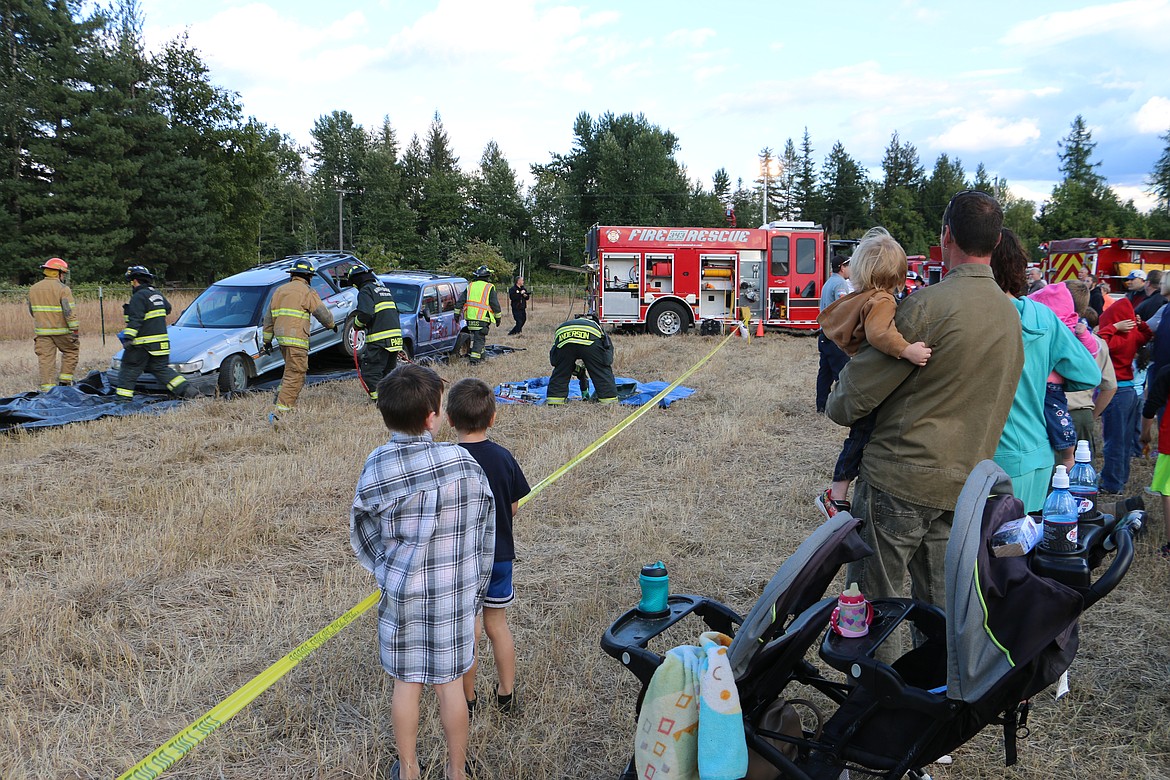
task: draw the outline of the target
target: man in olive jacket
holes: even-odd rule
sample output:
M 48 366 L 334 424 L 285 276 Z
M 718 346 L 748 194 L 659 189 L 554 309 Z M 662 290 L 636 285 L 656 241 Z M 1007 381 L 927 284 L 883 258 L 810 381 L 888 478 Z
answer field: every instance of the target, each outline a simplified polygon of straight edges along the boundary
M 948 273 L 941 282 L 917 291 L 898 307 L 895 325 L 908 342 L 923 341 L 934 350 L 927 365 L 919 367 L 866 346 L 845 366 L 825 408 L 830 419 L 847 426 L 876 409 L 875 429 L 865 450 L 852 506 L 854 515 L 867 521 L 861 532 L 876 553 L 849 566 L 846 582 L 856 581 L 867 598 L 902 597 L 905 571 L 910 570 L 912 597 L 945 607 L 944 559 L 957 498 L 974 465 L 993 456 L 1013 401 L 1024 360 L 1019 314 L 993 278 L 989 258 L 999 239 L 1004 214 L 995 199 L 983 192 L 964 191 L 954 196 L 944 213 L 940 242 Z

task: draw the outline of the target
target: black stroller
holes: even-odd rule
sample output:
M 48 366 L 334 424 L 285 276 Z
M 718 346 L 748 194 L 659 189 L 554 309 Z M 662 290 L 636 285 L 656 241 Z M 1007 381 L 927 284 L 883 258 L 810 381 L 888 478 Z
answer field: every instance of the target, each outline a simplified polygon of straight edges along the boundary
M 617 619 L 604 634 L 601 647 L 640 679 L 639 712 L 652 677 L 664 657 L 646 648 L 650 641 L 690 614 L 698 616 L 713 630 L 735 635 L 728 652 L 740 699 L 747 746 L 754 753 L 748 777 L 827 780 L 850 776 L 927 777 L 922 768 L 961 745 L 991 723 L 1003 726 L 1006 764 L 1016 761 L 1016 734 L 1025 728 L 1028 698 L 1050 685 L 1069 667 L 1078 649 L 1077 621 L 1081 612 L 1108 594 L 1123 578 L 1133 558 L 1132 534 L 1140 527 L 1140 512 L 1119 519 L 1107 514 L 1081 524 L 1079 546 L 1051 577 L 1037 574 L 1039 554 L 998 558 L 991 554 L 991 537 L 1003 522 L 1023 516 L 1023 504 L 1011 494 L 1010 478 L 995 464 L 985 460 L 973 470 L 960 496 L 946 556 L 947 611 L 908 599 L 876 599 L 869 635 L 851 640 L 827 630 L 838 594 L 824 595 L 842 565 L 872 552 L 858 532 L 862 522 L 843 512 L 816 529 L 780 567 L 745 618 L 720 603 L 694 595 L 669 595 L 670 616 L 651 621 L 632 609 Z M 836 708 L 823 723 L 801 725 L 790 703 L 815 691 Z M 887 665 L 877 649 L 910 626 L 918 639 L 914 648 Z M 820 659 L 845 678 L 824 675 L 806 656 L 818 639 Z M 1093 583 L 1087 574 L 1112 553 L 1111 566 Z M 620 777 L 625 780 L 638 777 L 633 758 Z

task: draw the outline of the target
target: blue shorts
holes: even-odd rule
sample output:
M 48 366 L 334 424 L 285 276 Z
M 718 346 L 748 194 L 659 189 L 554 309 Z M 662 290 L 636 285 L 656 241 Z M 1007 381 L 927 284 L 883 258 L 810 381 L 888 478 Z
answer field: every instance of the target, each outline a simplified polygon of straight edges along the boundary
M 1053 449 L 1058 451 L 1076 447 L 1077 437 L 1074 424 L 1069 413 L 1065 390 L 1062 384 L 1047 383 L 1044 404 L 1044 415 L 1049 439 Z
M 514 602 L 515 594 L 512 579 L 513 561 L 501 561 L 494 564 L 492 570 L 491 578 L 484 601 L 484 608 L 503 608 Z

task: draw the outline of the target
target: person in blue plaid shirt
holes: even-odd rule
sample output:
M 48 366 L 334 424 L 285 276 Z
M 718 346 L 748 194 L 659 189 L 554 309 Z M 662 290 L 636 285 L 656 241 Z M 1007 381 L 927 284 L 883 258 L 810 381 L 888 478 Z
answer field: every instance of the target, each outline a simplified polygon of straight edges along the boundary
M 469 726 L 461 679 L 474 662 L 475 616 L 482 603 L 492 573 L 496 517 L 493 496 L 483 470 L 466 450 L 453 443 L 435 443 L 431 437 L 439 425 L 444 380 L 428 368 L 406 363 L 387 375 L 378 386 L 378 408 L 393 437 L 369 455 L 357 485 L 351 513 L 351 542 L 360 563 L 374 575 L 381 589 L 378 625 L 380 657 L 383 668 L 395 680 L 391 705 L 391 717 L 398 758 L 390 770 L 393 780 L 418 780 L 421 775 L 417 752 L 420 696 L 424 685 L 435 686 L 449 758 L 446 776 L 452 780 L 465 780 Z

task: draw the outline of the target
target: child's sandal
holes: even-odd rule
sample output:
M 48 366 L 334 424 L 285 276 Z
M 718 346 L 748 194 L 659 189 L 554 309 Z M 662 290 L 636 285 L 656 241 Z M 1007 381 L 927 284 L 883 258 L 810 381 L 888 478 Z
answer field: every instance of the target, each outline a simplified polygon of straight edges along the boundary
M 510 694 L 504 695 L 497 693 L 496 698 L 497 709 L 503 713 L 511 713 L 514 708 L 514 694 Z

